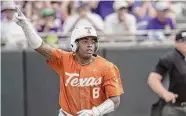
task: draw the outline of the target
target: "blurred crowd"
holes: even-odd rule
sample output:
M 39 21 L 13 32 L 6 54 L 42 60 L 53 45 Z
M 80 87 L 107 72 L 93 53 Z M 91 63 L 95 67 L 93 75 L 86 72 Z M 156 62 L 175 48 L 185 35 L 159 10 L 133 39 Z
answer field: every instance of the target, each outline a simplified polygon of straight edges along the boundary
M 68 37 L 70 33 L 76 26 L 81 25 L 91 25 L 97 30 L 99 34 L 110 34 L 121 35 L 126 33 L 135 35 L 137 31 L 144 30 L 157 30 L 158 35 L 159 38 L 163 38 L 167 35 L 158 30 L 163 30 L 167 31 L 177 29 L 177 23 L 176 21 L 177 17 L 185 17 L 186 2 L 182 1 L 173 1 L 167 0 L 163 1 L 153 0 L 155 1 L 141 0 L 135 0 L 105 1 L 101 1 L 97 0 L 93 1 L 83 1 L 78 0 L 74 1 L 14 1 L 1 1 L 1 46 L 8 49 L 17 48 L 27 48 L 26 40 L 22 30 L 19 26 L 15 24 L 12 20 L 15 10 L 15 4 L 21 9 L 27 18 L 31 21 L 37 32 L 43 37 L 45 41 L 55 46 L 57 42 L 58 42 L 67 36 Z M 153 38 L 155 33 L 155 32 L 148 34 L 149 37 Z

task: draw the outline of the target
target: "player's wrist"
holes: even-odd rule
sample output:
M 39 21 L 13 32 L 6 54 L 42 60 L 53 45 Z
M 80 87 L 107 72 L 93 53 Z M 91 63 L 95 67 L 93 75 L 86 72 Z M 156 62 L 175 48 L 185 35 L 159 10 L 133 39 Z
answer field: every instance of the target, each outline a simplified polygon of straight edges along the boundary
M 114 111 L 115 104 L 114 103 L 111 99 L 107 99 L 106 101 L 99 105 L 100 106 L 94 107 L 92 108 L 93 114 L 96 114 L 94 115 L 92 116 L 102 116 L 103 115 L 111 112 Z
M 96 108 L 98 107 L 94 107 L 92 108 L 93 116 L 101 116 L 101 112 Z
M 159 96 L 163 99 L 164 99 L 166 95 L 169 91 L 165 90 L 163 92 L 162 90 L 159 94 Z

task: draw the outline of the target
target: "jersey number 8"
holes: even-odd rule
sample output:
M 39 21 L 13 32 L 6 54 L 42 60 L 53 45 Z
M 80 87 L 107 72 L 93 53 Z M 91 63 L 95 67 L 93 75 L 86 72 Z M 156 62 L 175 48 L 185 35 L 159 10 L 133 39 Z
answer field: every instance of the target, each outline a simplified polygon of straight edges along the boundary
M 95 87 L 94 89 L 93 87 L 93 97 L 94 99 L 99 98 L 100 87 L 99 89 L 99 87 Z

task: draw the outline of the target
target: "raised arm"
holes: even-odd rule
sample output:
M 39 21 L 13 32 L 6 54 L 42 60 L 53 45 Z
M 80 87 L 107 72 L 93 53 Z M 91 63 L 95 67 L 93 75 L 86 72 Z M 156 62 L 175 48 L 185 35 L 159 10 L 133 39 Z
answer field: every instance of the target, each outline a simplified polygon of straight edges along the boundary
M 26 37 L 30 46 L 39 53 L 47 59 L 50 59 L 51 57 L 52 52 L 53 48 L 44 42 L 43 41 L 39 35 L 38 35 L 36 31 L 32 25 L 24 15 L 18 7 L 16 7 L 16 9 L 17 13 L 15 15 L 13 20 L 20 26 L 21 26 Z
M 40 47 L 35 49 L 35 51 L 36 51 L 46 58 L 47 59 L 49 60 L 51 57 L 52 52 L 53 48 L 44 42 L 43 41 Z

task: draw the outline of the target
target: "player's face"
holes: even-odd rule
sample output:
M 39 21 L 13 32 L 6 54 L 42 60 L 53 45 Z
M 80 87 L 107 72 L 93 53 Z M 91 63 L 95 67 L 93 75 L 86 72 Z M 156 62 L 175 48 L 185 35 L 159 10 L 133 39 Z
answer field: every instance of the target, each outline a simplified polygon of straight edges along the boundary
M 180 51 L 186 55 L 186 41 L 182 42 L 176 42 L 176 48 Z
M 85 59 L 87 59 L 91 58 L 94 53 L 96 41 L 96 38 L 94 37 L 83 37 L 85 38 L 81 38 L 78 43 L 79 44 L 79 48 L 77 52 L 80 56 L 81 57 Z

